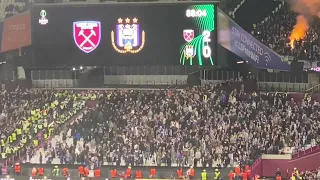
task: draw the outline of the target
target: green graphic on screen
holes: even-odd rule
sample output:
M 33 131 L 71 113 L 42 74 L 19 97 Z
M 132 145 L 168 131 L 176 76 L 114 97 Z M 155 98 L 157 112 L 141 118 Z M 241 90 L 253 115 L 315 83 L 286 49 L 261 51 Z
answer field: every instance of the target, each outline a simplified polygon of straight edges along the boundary
M 196 29 L 185 29 L 183 32 L 183 37 L 185 42 L 180 48 L 180 64 L 185 65 L 200 65 L 200 66 L 209 64 L 214 65 L 213 52 L 211 45 L 211 41 L 214 41 L 213 36 L 211 38 L 211 34 L 215 29 L 215 6 L 211 4 L 207 5 L 191 5 L 186 11 L 186 17 L 192 19 L 196 25 Z

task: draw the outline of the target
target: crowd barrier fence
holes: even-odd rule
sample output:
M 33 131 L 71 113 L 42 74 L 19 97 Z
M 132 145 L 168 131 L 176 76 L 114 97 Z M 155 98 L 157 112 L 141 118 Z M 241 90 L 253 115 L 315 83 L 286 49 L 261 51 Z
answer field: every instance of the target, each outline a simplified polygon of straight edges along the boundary
M 44 168 L 44 176 L 50 179 L 55 179 L 59 180 L 65 178 L 62 174 L 62 169 L 67 167 L 69 171 L 69 176 L 72 180 L 73 178 L 80 179 L 77 169 L 78 165 L 58 165 L 60 171 L 58 176 L 53 176 L 52 171 L 56 165 L 42 164 L 32 165 L 34 164 L 21 164 L 21 175 L 15 175 L 13 167 L 8 167 L 8 175 L 13 178 L 17 180 L 26 180 L 26 176 L 29 179 L 33 167 L 37 168 L 40 167 Z M 142 173 L 142 178 L 149 178 L 149 173 L 151 168 L 155 168 L 157 172 L 156 179 L 178 179 L 176 172 L 178 169 L 178 167 L 163 167 L 165 166 L 157 167 L 136 166 L 132 168 L 132 178 L 136 177 L 135 176 L 135 172 L 139 169 Z M 123 174 L 127 167 L 103 166 L 99 169 L 101 170 L 101 178 L 106 179 L 106 178 L 111 179 L 118 179 L 111 177 L 110 172 L 112 169 L 116 169 L 119 174 Z M 214 172 L 216 168 L 211 167 L 201 168 L 195 167 L 195 179 L 201 179 L 201 172 L 205 169 L 207 173 L 208 179 L 214 179 Z M 228 178 L 228 173 L 234 168 L 220 168 L 221 175 L 222 179 Z M 90 170 L 89 177 L 93 177 L 93 170 Z M 188 169 L 189 168 L 182 168 L 185 175 Z M 33 179 L 41 179 L 41 177 L 36 177 Z

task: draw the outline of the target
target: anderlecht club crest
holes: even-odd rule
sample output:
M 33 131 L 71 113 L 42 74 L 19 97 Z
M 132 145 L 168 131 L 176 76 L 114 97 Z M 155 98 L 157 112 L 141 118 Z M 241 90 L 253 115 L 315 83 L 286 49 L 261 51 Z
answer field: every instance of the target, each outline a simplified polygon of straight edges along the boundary
M 145 44 L 145 33 L 144 31 L 140 29 L 140 25 L 138 23 L 138 19 L 136 18 L 131 19 L 127 18 L 125 19 L 119 18 L 116 26 L 116 30 L 111 32 L 111 39 L 113 48 L 119 53 L 139 53 L 143 48 Z

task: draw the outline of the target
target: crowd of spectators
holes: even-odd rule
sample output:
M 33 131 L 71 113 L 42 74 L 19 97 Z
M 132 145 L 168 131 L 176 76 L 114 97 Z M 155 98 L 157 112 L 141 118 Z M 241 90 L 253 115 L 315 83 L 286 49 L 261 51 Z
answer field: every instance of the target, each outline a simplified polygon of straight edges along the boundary
M 29 0 L 13 0 L 15 1 L 11 1 L 13 2 L 5 6 L 4 10 L 5 14 L 5 17 L 3 18 L 7 18 L 15 15 L 19 13 L 21 13 L 25 11 L 29 8 L 30 4 Z
M 1 111 L 0 118 L 1 138 L 6 140 L 8 136 L 11 136 L 12 132 L 15 132 L 17 128 L 22 128 L 23 124 L 27 119 L 27 118 L 31 116 L 31 111 L 37 109 L 44 107 L 46 102 L 53 102 L 54 95 L 47 91 L 40 91 L 20 88 L 18 87 L 15 91 L 9 92 L 5 91 L 1 91 L 0 97 L 1 101 L 0 108 L 0 113 Z
M 308 30 L 304 39 L 296 40 L 292 48 L 289 38 L 292 31 L 296 23 L 297 15 L 295 12 L 291 11 L 288 4 L 284 4 L 275 12 L 269 16 L 263 21 L 257 24 L 253 31 L 253 35 L 259 39 L 263 43 L 281 55 L 286 56 L 291 56 L 295 58 L 295 59 L 304 60 L 320 61 L 319 41 L 319 37 L 317 29 L 319 19 L 316 17 L 313 23 L 309 30 Z
M 308 180 L 320 179 L 320 169 L 318 169 L 314 171 L 309 171 L 301 172 L 301 176 L 305 178 L 302 178 Z
M 68 158 L 62 157 L 64 163 L 83 163 L 96 166 L 100 164 L 119 165 L 152 165 L 185 166 L 227 167 L 250 163 L 264 153 L 275 154 L 285 153 L 285 147 L 303 148 L 308 145 L 315 145 L 320 143 L 319 107 L 319 103 L 311 100 L 308 95 L 302 102 L 297 102 L 287 94 L 261 94 L 257 93 L 249 94 L 242 92 L 241 88 L 233 91 L 226 91 L 222 85 L 206 85 L 179 90 L 163 90 L 143 91 L 136 90 L 105 92 L 101 96 L 101 103 L 96 107 L 86 111 L 70 128 L 73 144 L 66 146 Z M 80 145 L 80 141 L 85 142 Z
M 1 149 L 2 162 L 11 164 L 32 149 L 36 147 L 49 138 L 49 136 L 71 117 L 83 108 L 85 101 L 76 94 L 69 91 L 38 90 L 34 89 L 24 89 L 18 88 L 13 92 L 1 91 L 0 97 L 1 101 L 0 109 L 1 127 L 0 145 Z

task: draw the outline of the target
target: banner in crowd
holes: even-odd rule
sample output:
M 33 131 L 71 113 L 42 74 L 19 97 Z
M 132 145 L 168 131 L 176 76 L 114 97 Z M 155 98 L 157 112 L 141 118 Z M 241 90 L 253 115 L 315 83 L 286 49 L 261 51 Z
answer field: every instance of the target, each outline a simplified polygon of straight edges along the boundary
M 218 10 L 218 40 L 219 44 L 251 64 L 258 68 L 265 69 L 273 69 L 286 71 L 290 70 L 290 65 L 286 62 L 282 61 L 282 57 L 256 39 L 252 35 L 247 32 L 232 20 L 219 9 Z
M 1 52 L 3 52 L 16 49 L 27 46 L 31 45 L 31 17 L 30 12 L 29 12 L 22 14 L 18 15 L 5 19 L 3 26 L 2 39 L 1 48 Z

